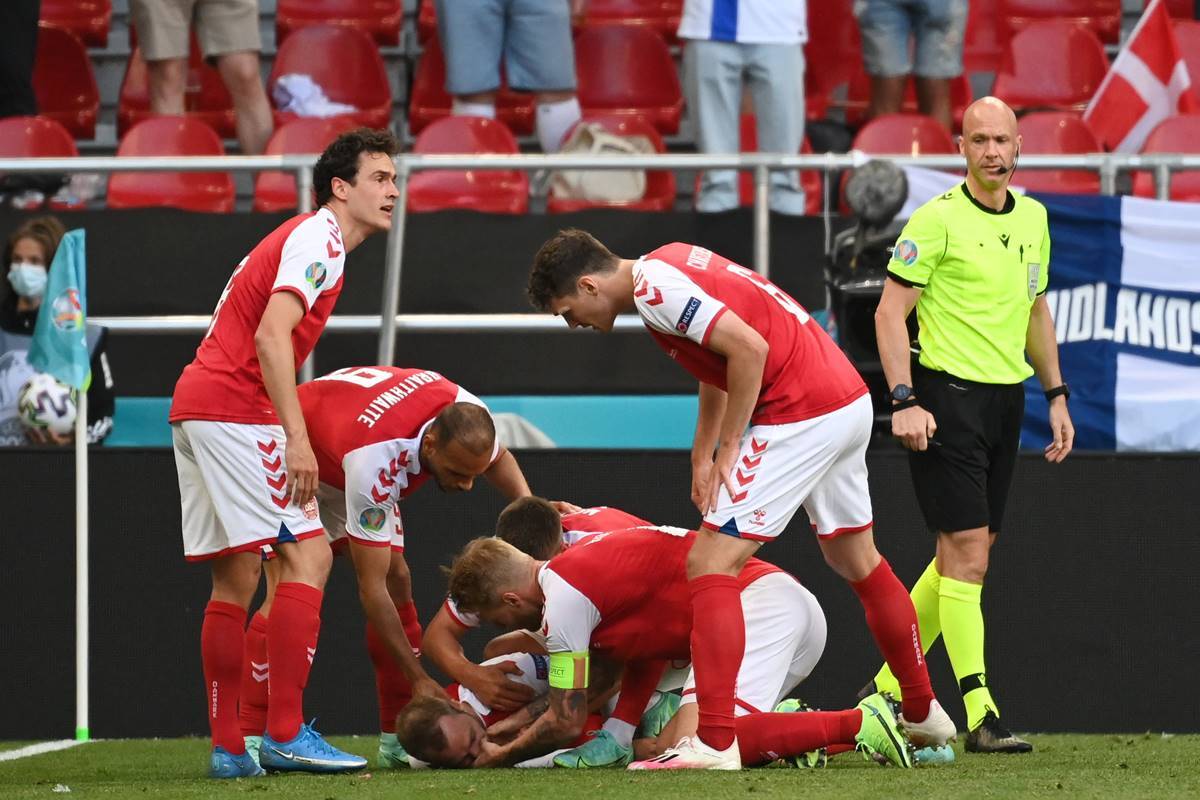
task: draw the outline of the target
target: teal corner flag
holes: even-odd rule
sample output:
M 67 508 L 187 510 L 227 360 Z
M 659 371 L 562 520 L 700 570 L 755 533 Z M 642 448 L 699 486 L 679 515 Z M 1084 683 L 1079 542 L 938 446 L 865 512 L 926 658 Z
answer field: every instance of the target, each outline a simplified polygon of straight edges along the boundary
M 40 372 L 48 373 L 61 382 L 78 390 L 87 391 L 91 381 L 90 357 L 86 332 L 86 259 L 84 230 L 78 229 L 65 234 L 56 252 L 49 270 L 47 287 L 42 307 L 38 316 L 28 358 L 31 365 Z

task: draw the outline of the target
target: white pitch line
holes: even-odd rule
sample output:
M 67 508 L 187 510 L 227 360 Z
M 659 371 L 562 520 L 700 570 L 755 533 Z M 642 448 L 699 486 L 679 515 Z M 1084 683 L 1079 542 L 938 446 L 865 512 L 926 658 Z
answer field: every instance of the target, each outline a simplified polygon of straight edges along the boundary
M 59 741 L 44 742 L 8 751 L 0 751 L 0 762 L 14 760 L 37 755 L 69 749 L 79 745 L 87 744 L 87 741 L 71 740 L 57 740 Z

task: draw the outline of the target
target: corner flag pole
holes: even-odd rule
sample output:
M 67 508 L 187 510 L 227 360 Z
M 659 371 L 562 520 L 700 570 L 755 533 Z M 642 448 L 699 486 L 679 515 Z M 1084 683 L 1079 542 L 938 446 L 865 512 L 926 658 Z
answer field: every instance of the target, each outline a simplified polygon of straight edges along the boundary
M 90 739 L 89 722 L 89 564 L 88 489 L 87 390 L 81 390 L 77 392 L 74 436 L 75 440 L 76 584 L 75 608 L 76 688 L 76 721 L 75 740 L 86 741 Z

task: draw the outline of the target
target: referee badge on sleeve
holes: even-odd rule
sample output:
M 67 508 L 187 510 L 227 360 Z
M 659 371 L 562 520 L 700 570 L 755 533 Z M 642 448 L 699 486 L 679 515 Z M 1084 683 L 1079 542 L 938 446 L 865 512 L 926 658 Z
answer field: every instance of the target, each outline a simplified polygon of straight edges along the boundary
M 1028 277 L 1027 290 L 1028 298 L 1031 302 L 1036 298 L 1039 281 L 1041 265 L 1038 263 L 1028 263 L 1027 267 L 1028 273 Z

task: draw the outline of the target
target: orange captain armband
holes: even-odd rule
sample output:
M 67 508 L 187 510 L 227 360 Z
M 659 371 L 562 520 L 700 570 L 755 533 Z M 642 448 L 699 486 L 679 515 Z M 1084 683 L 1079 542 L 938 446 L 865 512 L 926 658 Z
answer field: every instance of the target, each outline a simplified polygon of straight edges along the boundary
M 566 690 L 579 690 L 588 688 L 590 654 L 586 652 L 563 652 L 550 654 L 549 679 L 549 684 L 551 688 Z

